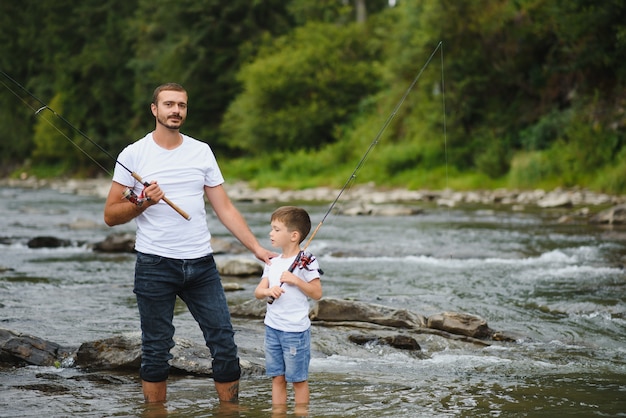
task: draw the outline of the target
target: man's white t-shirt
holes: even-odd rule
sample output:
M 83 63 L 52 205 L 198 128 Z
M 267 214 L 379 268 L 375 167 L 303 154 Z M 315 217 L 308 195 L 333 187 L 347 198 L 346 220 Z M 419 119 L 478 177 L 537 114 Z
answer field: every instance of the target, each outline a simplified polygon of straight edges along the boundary
M 137 228 L 135 248 L 139 252 L 180 259 L 192 259 L 202 257 L 212 253 L 210 241 L 211 237 L 206 218 L 204 186 L 214 187 L 222 184 L 224 180 L 213 153 L 208 144 L 182 134 L 182 144 L 171 150 L 164 149 L 155 143 L 151 132 L 143 138 L 129 145 L 119 154 L 118 161 L 141 177 L 144 182 L 157 181 L 167 198 L 191 216 L 190 221 L 184 218 L 162 200 L 157 204 L 150 207 L 135 218 Z M 116 164 L 113 181 L 132 188 L 136 194 L 140 195 L 144 187 L 124 168 Z
M 285 283 L 282 287 L 286 291 L 282 295 L 271 304 L 268 303 L 264 323 L 269 326 L 280 331 L 291 332 L 299 332 L 306 331 L 310 326 L 308 297 L 296 286 Z M 297 256 L 287 258 L 283 258 L 283 254 L 272 259 L 271 265 L 265 265 L 262 277 L 267 277 L 269 281 L 269 287 L 280 285 L 280 277 L 284 271 L 287 271 Z M 318 261 L 314 259 L 306 268 L 296 268 L 292 273 L 305 281 L 309 282 L 320 277 Z

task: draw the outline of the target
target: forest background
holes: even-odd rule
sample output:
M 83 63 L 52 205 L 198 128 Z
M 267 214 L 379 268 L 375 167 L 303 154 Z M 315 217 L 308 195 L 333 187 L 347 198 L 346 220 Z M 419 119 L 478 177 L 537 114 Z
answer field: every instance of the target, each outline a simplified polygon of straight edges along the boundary
M 114 165 L 110 158 L 81 135 L 80 131 L 113 155 L 155 127 L 148 105 L 155 87 L 164 82 L 180 82 L 189 92 L 189 114 L 183 132 L 211 144 L 228 181 L 243 180 L 256 187 L 275 186 L 289 188 L 343 185 L 376 137 L 383 132 L 356 179 L 385 187 L 474 189 L 501 187 L 519 189 L 579 187 L 615 194 L 626 193 L 626 1 L 620 0 L 181 0 L 26 0 L 0 3 L 0 176 L 87 177 L 107 175 L 87 154 L 111 173 Z M 34 112 L 42 106 L 37 97 L 78 129 L 72 129 L 50 111 Z M 421 70 L 421 75 L 396 114 L 391 113 Z M 12 79 L 25 86 L 32 96 L 19 89 Z

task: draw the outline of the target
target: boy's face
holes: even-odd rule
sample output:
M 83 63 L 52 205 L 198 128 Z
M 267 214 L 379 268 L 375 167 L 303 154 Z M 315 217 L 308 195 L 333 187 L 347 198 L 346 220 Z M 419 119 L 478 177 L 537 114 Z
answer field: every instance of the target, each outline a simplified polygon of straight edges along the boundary
M 272 246 L 276 248 L 283 248 L 293 243 L 293 242 L 297 242 L 298 234 L 296 231 L 289 231 L 285 224 L 282 222 L 274 219 L 271 223 L 271 229 L 269 235 Z

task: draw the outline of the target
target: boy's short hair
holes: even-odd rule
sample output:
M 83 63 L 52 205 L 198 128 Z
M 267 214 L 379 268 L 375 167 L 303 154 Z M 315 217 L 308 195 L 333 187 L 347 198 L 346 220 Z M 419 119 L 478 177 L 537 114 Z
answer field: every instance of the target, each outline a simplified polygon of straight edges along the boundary
M 296 231 L 300 233 L 300 243 L 304 240 L 310 231 L 311 227 L 311 220 L 305 209 L 293 206 L 283 206 L 274 211 L 271 216 L 271 221 L 280 221 L 291 231 Z

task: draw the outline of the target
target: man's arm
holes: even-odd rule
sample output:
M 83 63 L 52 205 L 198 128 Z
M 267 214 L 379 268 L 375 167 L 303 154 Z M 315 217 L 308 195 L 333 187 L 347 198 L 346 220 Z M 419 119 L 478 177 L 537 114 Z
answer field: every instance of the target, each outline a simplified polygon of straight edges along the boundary
M 205 193 L 218 218 L 227 229 L 249 250 L 261 261 L 267 264 L 271 264 L 270 259 L 276 256 L 277 254 L 262 247 L 250 229 L 247 223 L 241 214 L 231 201 L 222 185 L 212 187 L 205 186 Z
M 126 223 L 138 216 L 150 206 L 157 203 L 163 195 L 162 192 L 156 183 L 152 184 L 143 191 L 151 197 L 151 201 L 144 201 L 142 206 L 138 206 L 124 198 L 123 193 L 127 186 L 113 181 L 105 203 L 104 212 L 104 221 L 109 227 Z

